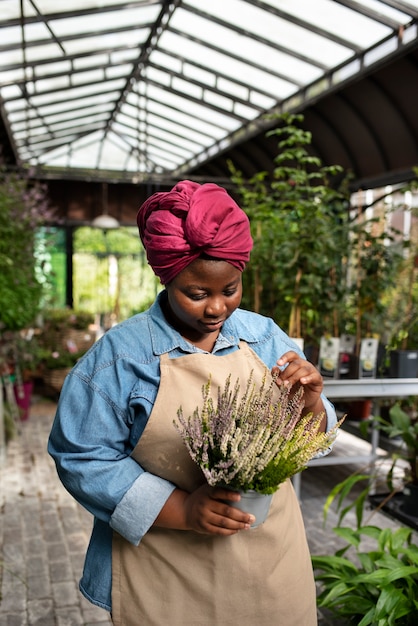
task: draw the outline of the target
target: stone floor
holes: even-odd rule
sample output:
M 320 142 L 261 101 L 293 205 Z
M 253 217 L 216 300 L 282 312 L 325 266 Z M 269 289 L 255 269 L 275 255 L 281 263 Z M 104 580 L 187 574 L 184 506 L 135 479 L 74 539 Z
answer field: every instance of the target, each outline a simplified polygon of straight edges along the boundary
M 111 624 L 107 612 L 88 603 L 77 590 L 92 521 L 91 516 L 74 501 L 61 485 L 56 474 L 53 462 L 46 452 L 46 444 L 56 405 L 46 398 L 36 398 L 32 405 L 29 420 L 20 423 L 18 436 L 9 443 L 5 463 L 0 469 L 0 545 L 2 549 L 0 576 L 0 626 L 104 626 Z M 331 511 L 325 529 L 323 523 L 323 506 L 330 489 L 349 473 L 359 467 L 343 466 L 329 466 L 308 469 L 303 475 L 301 486 L 301 503 L 310 547 L 313 554 L 331 554 L 340 545 L 332 530 L 337 516 Z M 333 454 L 347 453 L 359 454 L 359 448 L 369 445 L 348 433 L 341 433 Z M 381 526 L 397 526 L 396 522 L 378 513 L 372 523 Z M 319 626 L 337 626 L 337 622 L 319 612 Z

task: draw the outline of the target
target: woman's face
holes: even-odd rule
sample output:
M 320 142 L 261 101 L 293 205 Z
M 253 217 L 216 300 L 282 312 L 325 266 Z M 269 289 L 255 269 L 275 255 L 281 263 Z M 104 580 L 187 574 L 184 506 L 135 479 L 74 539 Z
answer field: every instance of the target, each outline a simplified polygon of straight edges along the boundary
M 185 338 L 195 343 L 202 343 L 208 340 L 214 343 L 224 322 L 235 310 L 240 305 L 242 294 L 242 280 L 240 271 L 225 261 L 196 259 L 173 279 L 166 287 L 169 309 L 169 321 Z

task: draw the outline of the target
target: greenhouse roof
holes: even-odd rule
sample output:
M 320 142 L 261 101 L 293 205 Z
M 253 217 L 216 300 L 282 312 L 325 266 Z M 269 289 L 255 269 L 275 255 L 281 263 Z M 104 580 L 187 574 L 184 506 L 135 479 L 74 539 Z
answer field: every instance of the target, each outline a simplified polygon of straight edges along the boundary
M 166 1 L 150 0 L 71 0 L 62 4 L 52 0 L 0 0 L 0 98 L 2 118 L 18 164 L 36 168 L 45 175 L 70 176 L 77 172 L 92 177 L 114 177 L 133 182 L 182 177 L 234 146 L 240 144 L 269 127 L 266 114 L 301 110 L 394 56 L 403 48 L 417 45 L 418 0 L 209 0 Z

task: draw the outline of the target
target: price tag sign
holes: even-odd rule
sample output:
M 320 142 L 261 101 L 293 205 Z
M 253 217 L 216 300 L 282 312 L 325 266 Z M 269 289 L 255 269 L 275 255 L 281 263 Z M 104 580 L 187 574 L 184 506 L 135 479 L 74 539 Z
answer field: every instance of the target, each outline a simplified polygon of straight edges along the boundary
M 361 343 L 359 359 L 359 378 L 376 378 L 378 347 L 378 339 L 371 338 L 361 339 Z
M 340 339 L 336 337 L 322 337 L 320 341 L 319 360 L 319 368 L 321 375 L 325 378 L 337 378 L 338 376 L 339 361 L 340 343 Z

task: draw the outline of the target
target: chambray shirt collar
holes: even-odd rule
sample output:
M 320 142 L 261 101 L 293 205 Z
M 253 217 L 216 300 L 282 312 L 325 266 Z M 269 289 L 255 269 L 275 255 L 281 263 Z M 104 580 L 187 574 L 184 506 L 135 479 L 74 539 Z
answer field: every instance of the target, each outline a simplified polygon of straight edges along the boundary
M 166 297 L 166 292 L 162 291 L 148 311 L 148 321 L 153 353 L 158 356 L 176 350 L 180 350 L 187 353 L 200 352 L 202 351 L 188 342 L 169 324 L 168 324 L 162 309 L 162 303 Z M 243 327 L 241 321 L 239 333 L 235 321 L 236 311 L 225 322 L 219 335 L 215 347 L 214 352 L 227 347 L 238 345 L 241 339 L 249 343 L 257 341 L 254 332 L 247 326 Z

